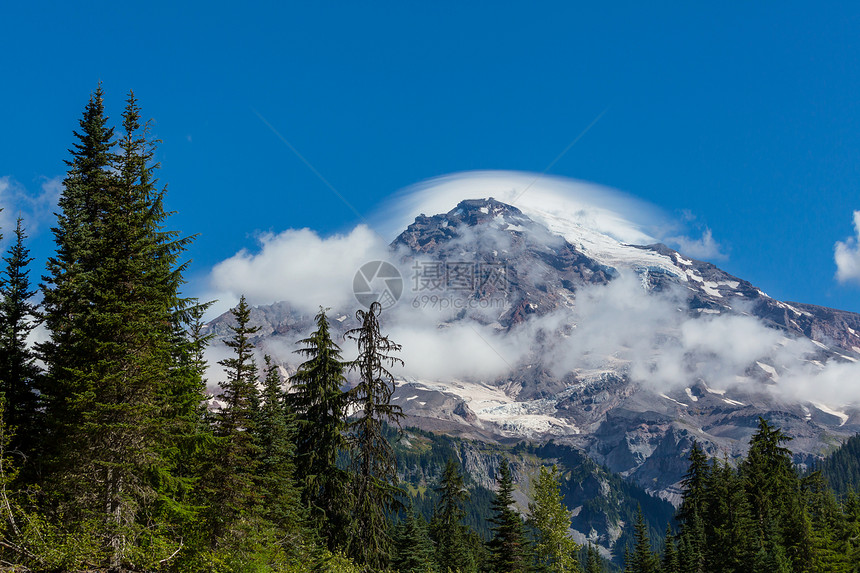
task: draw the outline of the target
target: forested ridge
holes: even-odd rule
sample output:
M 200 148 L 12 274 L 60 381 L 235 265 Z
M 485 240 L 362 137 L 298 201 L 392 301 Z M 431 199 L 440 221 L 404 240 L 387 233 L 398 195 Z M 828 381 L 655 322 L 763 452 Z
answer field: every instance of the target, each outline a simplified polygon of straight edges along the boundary
M 358 358 L 345 362 L 339 341 L 333 340 L 325 308 L 320 307 L 314 331 L 296 344 L 303 361 L 287 385 L 271 356 L 258 363 L 248 302 L 242 297 L 235 309 L 220 380 L 206 381 L 204 313 L 210 303 L 183 297 L 184 252 L 192 239 L 171 230 L 164 204 L 166 189 L 157 179 L 156 144 L 132 92 L 117 126 L 110 124 L 101 87 L 91 95 L 74 134 L 53 234 L 56 247 L 39 285 L 32 279 L 25 223 L 19 218 L 0 278 L 0 569 L 10 571 L 247 571 L 548 572 L 613 570 L 593 546 L 576 544 L 569 533 L 575 490 L 600 469 L 574 451 L 551 443 L 497 449 L 492 488 L 472 485 L 455 450 L 430 444 L 424 452 L 405 446 L 401 410 L 391 401 L 399 344 L 385 336 L 378 303 L 355 314 L 359 324 L 341 343 L 354 346 Z M 626 571 L 638 573 L 860 571 L 860 505 L 850 473 L 857 455 L 855 441 L 817 471 L 804 476 L 792 465 L 787 436 L 762 419 L 745 458 L 738 462 L 708 460 L 697 444 L 692 448 L 682 503 L 673 517 L 662 503 L 615 482 L 611 507 L 594 495 L 577 506 L 582 521 L 611 510 L 626 527 L 617 544 Z M 519 491 L 512 466 L 524 454 L 541 459 L 527 492 Z M 34 347 L 26 343 L 39 323 L 45 326 L 48 338 Z M 655 515 L 666 518 L 665 535 L 656 532 Z M 221 388 L 217 396 L 206 395 L 208 382 Z M 528 507 L 514 503 L 525 492 Z

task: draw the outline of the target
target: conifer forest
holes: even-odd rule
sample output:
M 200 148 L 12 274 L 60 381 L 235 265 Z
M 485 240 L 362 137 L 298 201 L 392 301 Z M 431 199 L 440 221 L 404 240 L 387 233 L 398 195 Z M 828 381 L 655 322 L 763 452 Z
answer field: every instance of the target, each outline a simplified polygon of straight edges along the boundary
M 791 436 L 762 418 L 742 460 L 709 458 L 697 444 L 689 454 L 681 504 L 658 532 L 647 524 L 648 507 L 627 507 L 626 537 L 609 552 L 573 535 L 563 486 L 576 479 L 575 467 L 544 463 L 526 488 L 514 478 L 520 448 L 500 447 L 494 490 L 476 490 L 457 456 L 437 459 L 427 472 L 433 479 L 413 487 L 402 479 L 407 458 L 398 449 L 406 424 L 401 408 L 391 401 L 401 345 L 387 336 L 379 303 L 355 312 L 359 325 L 341 340 L 334 336 L 322 301 L 313 332 L 294 346 L 303 363 L 288 381 L 273 357 L 256 360 L 250 304 L 243 297 L 233 311 L 228 357 L 219 362 L 220 379 L 206 379 L 213 370 L 203 355 L 210 338 L 202 319 L 211 302 L 184 297 L 185 252 L 193 237 L 172 231 L 149 124 L 131 91 L 116 123 L 106 116 L 103 89 L 94 90 L 71 137 L 63 187 L 52 232 L 56 247 L 41 277 L 33 276 L 25 220 L 2 232 L 9 237 L 0 283 L 0 571 L 217 572 L 482 572 L 775 573 L 860 572 L 860 452 L 856 437 L 815 468 L 800 469 L 792 463 Z M 36 327 L 46 330 L 45 341 L 27 343 Z

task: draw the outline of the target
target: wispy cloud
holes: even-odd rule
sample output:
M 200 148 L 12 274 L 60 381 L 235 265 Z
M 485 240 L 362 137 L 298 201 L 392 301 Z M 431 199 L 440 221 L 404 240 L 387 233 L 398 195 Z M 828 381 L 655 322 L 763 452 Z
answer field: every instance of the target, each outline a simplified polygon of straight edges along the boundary
M 540 361 L 559 378 L 578 369 L 622 368 L 633 381 L 660 393 L 702 380 L 715 389 L 741 388 L 749 392 L 770 392 L 774 397 L 794 401 L 826 401 L 834 406 L 860 402 L 860 389 L 838 381 L 860 376 L 860 363 L 823 362 L 812 357 L 819 349 L 804 337 L 793 338 L 751 316 L 735 314 L 699 316 L 683 311 L 688 293 L 683 286 L 657 293 L 643 288 L 641 278 L 628 268 L 608 284 L 577 287 L 575 306 L 532 318 L 506 329 L 496 322 L 514 301 L 505 301 L 506 307 L 464 311 L 456 307 L 434 308 L 417 304 L 409 285 L 412 262 L 391 251 L 377 234 L 361 224 L 348 234 L 323 237 L 308 229 L 261 235 L 256 252 L 242 251 L 216 266 L 209 277 L 212 289 L 228 306 L 243 292 L 254 305 L 286 301 L 302 311 L 313 312 L 321 304 L 348 315 L 359 306 L 352 293 L 354 273 L 369 260 L 387 260 L 400 267 L 405 291 L 399 303 L 385 312 L 386 330 L 403 346 L 404 376 L 430 381 L 503 380 L 514 369 Z M 659 210 L 638 212 L 635 201 L 582 184 L 571 199 L 569 186 L 559 190 L 546 184 L 570 186 L 570 182 L 542 177 L 522 198 L 523 211 L 539 208 L 545 222 L 561 224 L 554 218 L 569 217 L 579 225 L 599 230 L 625 242 L 654 241 L 648 230 L 667 221 Z M 448 212 L 462 199 L 493 196 L 504 202 L 522 180 L 527 184 L 535 179 L 526 176 L 512 180 L 496 176 L 445 179 L 443 186 L 428 186 L 399 197 L 389 212 L 400 231 L 418 214 Z M 503 253 L 511 237 L 487 229 L 481 235 L 465 232 L 455 240 L 462 257 L 488 247 Z M 685 254 L 706 259 L 722 252 L 707 227 L 700 239 L 687 239 Z M 780 377 L 777 384 L 764 384 L 755 372 L 757 361 L 777 370 Z M 857 237 L 837 245 L 837 251 L 851 255 L 855 270 L 860 269 Z M 284 362 L 293 362 L 291 339 L 276 356 Z M 558 237 L 545 233 L 546 248 L 557 245 Z M 742 298 L 731 302 L 735 309 L 743 308 Z M 854 216 L 860 234 L 860 210 Z
M 836 241 L 834 248 L 834 257 L 837 268 L 836 279 L 842 283 L 855 283 L 860 284 L 860 211 L 854 211 L 853 217 L 855 232 L 856 236 L 850 237 L 844 241 Z
M 33 236 L 51 224 L 58 200 L 62 191 L 62 177 L 42 178 L 36 190 L 30 190 L 11 176 L 1 176 L 0 181 L 0 206 L 3 210 L 0 214 L 0 227 L 7 232 L 14 228 L 16 219 L 19 215 L 23 217 L 28 235 Z
M 723 260 L 727 258 L 723 248 L 713 237 L 711 229 L 705 228 L 701 237 L 697 239 L 686 236 L 678 236 L 668 237 L 665 239 L 666 243 L 675 248 L 683 254 L 701 260 Z
M 251 304 L 265 304 L 280 301 L 287 301 L 304 311 L 313 312 L 321 305 L 338 308 L 352 305 L 354 301 L 351 286 L 356 271 L 364 262 L 388 258 L 387 244 L 365 225 L 359 225 L 348 234 L 322 237 L 310 229 L 288 230 L 278 234 L 266 233 L 258 237 L 259 249 L 255 254 L 245 249 L 216 265 L 210 275 L 211 296 L 219 300 L 218 310 L 223 311 L 235 304 L 243 293 Z
M 509 171 L 473 171 L 442 176 L 415 184 L 399 192 L 371 218 L 379 229 L 392 238 L 422 213 L 429 215 L 448 212 L 464 199 L 492 198 L 514 205 L 527 213 L 536 211 L 568 220 L 598 232 L 604 233 L 621 242 L 632 244 L 649 244 L 657 241 L 658 230 L 668 225 L 668 218 L 660 208 L 620 191 L 592 183 L 556 176 L 542 176 L 533 173 Z

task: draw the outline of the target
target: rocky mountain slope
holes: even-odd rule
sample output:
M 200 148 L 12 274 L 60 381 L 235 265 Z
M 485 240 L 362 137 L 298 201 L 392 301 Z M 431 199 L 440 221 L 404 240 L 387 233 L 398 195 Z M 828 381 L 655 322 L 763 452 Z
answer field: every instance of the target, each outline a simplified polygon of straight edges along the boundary
M 860 314 L 773 299 L 748 282 L 662 245 L 628 246 L 611 237 L 535 209 L 526 212 L 492 199 L 464 200 L 448 213 L 419 217 L 391 243 L 391 260 L 403 275 L 403 297 L 383 314 L 383 326 L 407 333 L 423 327 L 423 336 L 440 337 L 471 331 L 490 348 L 502 366 L 490 375 L 474 375 L 474 369 L 442 377 L 403 370 L 394 398 L 408 416 L 408 424 L 428 430 L 490 441 L 553 440 L 582 449 L 595 461 L 670 500 L 677 501 L 678 482 L 686 466 L 685 454 L 695 439 L 712 455 L 740 455 L 762 415 L 796 439 L 790 444 L 800 464 L 811 461 L 860 429 L 860 371 L 853 366 L 860 357 Z M 276 356 L 288 371 L 295 366 L 294 342 L 311 329 L 311 315 L 295 310 L 288 301 L 255 308 L 252 320 L 261 327 L 257 343 Z M 334 309 L 329 313 L 337 336 L 356 325 L 353 309 Z M 209 324 L 218 337 L 227 334 L 228 314 Z M 456 360 L 442 353 L 437 361 Z

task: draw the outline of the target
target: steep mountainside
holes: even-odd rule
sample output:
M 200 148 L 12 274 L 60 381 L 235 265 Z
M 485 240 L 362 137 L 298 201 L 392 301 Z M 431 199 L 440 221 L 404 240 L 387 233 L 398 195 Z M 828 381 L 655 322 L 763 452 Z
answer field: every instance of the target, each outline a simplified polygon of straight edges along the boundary
M 620 563 L 625 545 L 633 546 L 636 509 L 641 506 L 647 518 L 651 539 L 660 540 L 665 533 L 666 524 L 673 519 L 674 506 L 650 495 L 641 488 L 602 468 L 576 449 L 552 442 L 539 446 L 523 443 L 510 447 L 458 439 L 408 428 L 396 444 L 400 478 L 403 486 L 411 493 L 416 510 L 429 520 L 436 503 L 434 488 L 448 459 L 457 461 L 470 493 L 466 521 L 488 540 L 490 534 L 487 520 L 492 514 L 489 505 L 494 496 L 496 472 L 502 459 L 509 460 L 516 488 L 514 496 L 520 511 L 526 515 L 531 498 L 532 480 L 536 478 L 542 465 L 556 464 L 562 472 L 562 493 L 566 504 L 573 512 L 571 526 L 578 543 L 591 543 L 600 548 L 603 555 Z
M 600 464 L 675 502 L 691 442 L 698 439 L 710 455 L 741 455 L 760 415 L 783 428 L 799 463 L 811 463 L 860 428 L 860 370 L 854 366 L 860 358 L 860 314 L 773 299 L 748 282 L 659 244 L 643 246 L 624 245 L 612 237 L 533 209 L 527 212 L 492 199 L 464 200 L 446 214 L 419 217 L 391 243 L 391 259 L 403 276 L 404 294 L 399 303 L 383 312 L 383 328 L 395 328 L 400 335 L 420 332 L 425 342 L 466 335 L 502 367 L 487 373 L 475 368 L 456 369 L 455 349 L 426 348 L 437 364 L 452 365 L 453 374 L 436 375 L 404 369 L 394 399 L 408 415 L 408 423 L 422 429 L 489 441 L 549 440 L 579 448 Z M 297 363 L 294 343 L 311 327 L 311 317 L 283 302 L 255 308 L 251 320 L 262 328 L 256 341 L 290 371 Z M 337 336 L 355 326 L 354 309 L 333 309 L 329 314 Z M 223 337 L 229 316 L 213 320 L 210 331 Z M 446 309 L 425 308 L 427 301 L 452 305 Z

